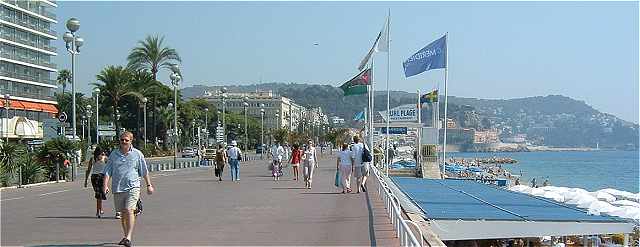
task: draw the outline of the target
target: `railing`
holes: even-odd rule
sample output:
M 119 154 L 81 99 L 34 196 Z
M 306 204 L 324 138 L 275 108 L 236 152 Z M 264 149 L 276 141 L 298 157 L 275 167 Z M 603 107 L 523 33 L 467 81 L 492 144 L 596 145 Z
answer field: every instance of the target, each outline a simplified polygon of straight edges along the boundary
M 52 12 L 42 9 L 38 9 L 40 8 L 36 5 L 32 6 L 29 5 L 29 1 L 19 0 L 2 0 L 2 1 L 15 6 L 21 9 L 47 17 L 51 19 L 56 19 L 56 15 Z M 56 2 L 54 1 L 49 1 L 54 3 Z
M 28 93 L 23 91 L 15 90 L 10 90 L 0 89 L 0 94 L 10 94 L 11 96 L 24 97 L 34 99 L 47 100 L 51 101 L 55 101 L 55 98 L 52 96 L 44 94 Z
M 382 177 L 381 172 L 377 167 L 373 166 L 370 168 L 373 170 L 375 175 L 378 180 L 378 193 L 379 195 L 385 203 L 385 207 L 394 227 L 397 236 L 400 240 L 401 246 L 423 246 L 423 242 L 419 242 L 407 224 L 407 222 L 411 222 L 420 232 L 420 238 L 423 239 L 421 230 L 415 223 L 409 220 L 405 220 L 402 216 L 400 208 L 399 201 Z
M 6 15 L 2 17 L 3 20 L 8 21 L 15 24 L 19 24 L 21 26 L 28 28 L 54 36 L 57 36 L 57 32 L 53 30 L 39 26 L 36 24 L 26 21 L 24 21 L 18 18 Z
M 13 54 L 5 53 L 0 53 L 0 57 L 1 56 L 5 58 L 19 61 L 28 63 L 42 66 L 50 68 L 55 69 L 57 68 L 56 64 L 44 61 L 40 61 L 37 59 L 31 59 Z

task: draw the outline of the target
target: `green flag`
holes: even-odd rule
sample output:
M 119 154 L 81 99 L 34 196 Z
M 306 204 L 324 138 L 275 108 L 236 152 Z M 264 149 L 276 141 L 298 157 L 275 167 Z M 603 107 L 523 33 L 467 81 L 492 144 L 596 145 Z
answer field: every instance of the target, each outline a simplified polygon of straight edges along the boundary
M 344 91 L 344 96 L 355 95 L 366 94 L 368 91 L 367 87 L 370 85 L 370 74 L 371 70 L 370 68 L 361 72 L 356 76 L 339 87 Z

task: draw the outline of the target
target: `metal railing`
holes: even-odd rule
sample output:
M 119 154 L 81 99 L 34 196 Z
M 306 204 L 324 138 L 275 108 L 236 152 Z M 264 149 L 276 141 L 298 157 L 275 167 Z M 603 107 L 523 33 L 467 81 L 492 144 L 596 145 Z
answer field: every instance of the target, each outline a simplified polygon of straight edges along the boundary
M 418 240 L 407 224 L 407 222 L 411 222 L 420 232 L 420 239 L 422 239 L 423 241 L 421 229 L 413 222 L 409 220 L 405 220 L 402 216 L 398 198 L 394 194 L 382 177 L 381 172 L 376 166 L 371 166 L 378 181 L 378 194 L 385 203 L 385 207 L 387 211 L 388 216 L 391 220 L 396 232 L 396 236 L 400 239 L 401 246 L 423 246 L 423 242 Z
M 57 48 L 56 47 L 48 46 L 41 44 L 39 44 L 30 40 L 16 37 L 15 33 L 5 33 L 1 36 L 4 40 L 5 39 L 25 45 L 26 45 L 51 52 L 57 52 Z
M 56 82 L 54 80 L 45 78 L 38 77 L 27 75 L 9 72 L 1 70 L 0 71 L 0 75 L 12 78 L 19 79 L 36 82 L 47 83 L 45 84 L 55 85 Z

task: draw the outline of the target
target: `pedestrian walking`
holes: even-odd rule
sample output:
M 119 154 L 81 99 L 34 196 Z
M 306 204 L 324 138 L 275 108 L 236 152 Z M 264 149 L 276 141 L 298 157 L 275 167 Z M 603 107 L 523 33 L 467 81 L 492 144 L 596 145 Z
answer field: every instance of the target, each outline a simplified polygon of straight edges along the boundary
M 89 161 L 85 175 L 84 187 L 86 188 L 89 175 L 91 175 L 90 179 L 94 192 L 94 196 L 96 200 L 96 217 L 101 218 L 104 213 L 102 201 L 107 199 L 105 191 L 103 187 L 104 179 L 104 169 L 106 165 L 107 157 L 106 151 L 98 147 L 94 150 L 93 157 Z
M 272 159 L 272 175 L 274 179 L 274 181 L 279 181 L 279 177 L 282 176 L 282 160 L 286 154 L 286 153 L 285 149 L 281 146 L 279 142 L 276 142 L 271 148 L 270 152 Z
M 107 186 L 112 179 L 112 189 L 116 211 L 120 212 L 122 216 L 121 221 L 124 236 L 118 244 L 123 245 L 128 247 L 132 245 L 132 239 L 135 222 L 134 210 L 136 209 L 136 204 L 140 197 L 140 188 L 141 184 L 140 177 L 144 178 L 147 189 L 147 194 L 151 195 L 155 190 L 151 182 L 146 162 L 143 153 L 132 146 L 133 136 L 131 132 L 125 131 L 120 136 L 120 147 L 111 152 L 104 170 L 105 176 L 103 184 L 105 195 L 107 192 Z
M 239 181 L 239 163 L 241 159 L 242 155 L 241 150 L 237 147 L 237 143 L 234 139 L 231 143 L 231 148 L 227 151 L 227 155 L 229 159 L 230 170 L 231 172 L 231 177 L 232 181 Z
M 311 189 L 312 180 L 314 171 L 315 166 L 316 168 L 317 158 L 316 151 L 314 146 L 312 140 L 309 140 L 302 157 L 303 161 L 303 173 L 305 184 L 306 189 Z
M 298 144 L 294 144 L 291 156 L 291 160 L 290 161 L 292 165 L 293 175 L 293 180 L 299 180 L 299 168 L 301 160 L 302 154 L 302 150 L 300 149 Z
M 216 151 L 214 171 L 214 175 L 219 178 L 219 181 L 222 181 L 222 176 L 225 165 L 227 163 L 228 159 L 222 143 L 218 144 L 218 148 Z M 232 179 L 233 181 L 233 176 Z
M 351 193 L 351 188 L 350 184 L 351 176 L 353 169 L 353 165 L 354 161 L 352 151 L 349 150 L 347 144 L 343 142 L 341 151 L 338 153 L 337 160 L 336 168 L 340 173 L 340 177 L 342 189 L 342 193 Z
M 363 162 L 363 158 L 362 158 L 364 151 L 366 147 L 363 143 L 360 142 L 360 138 L 357 135 L 353 137 L 354 144 L 352 146 L 352 156 L 354 160 L 353 167 L 354 165 L 354 176 L 356 177 L 357 193 L 360 193 L 360 191 L 366 192 L 366 180 L 369 175 L 369 171 L 368 162 Z

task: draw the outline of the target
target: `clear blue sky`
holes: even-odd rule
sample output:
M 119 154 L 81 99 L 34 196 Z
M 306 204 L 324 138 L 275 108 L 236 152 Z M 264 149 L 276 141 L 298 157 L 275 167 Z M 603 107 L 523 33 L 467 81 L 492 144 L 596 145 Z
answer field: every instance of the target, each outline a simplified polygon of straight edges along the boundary
M 163 34 L 167 44 L 178 51 L 183 60 L 182 69 L 185 79 L 183 86 L 249 84 L 263 82 L 289 82 L 338 85 L 356 74 L 358 64 L 370 47 L 383 24 L 389 8 L 391 13 L 390 89 L 407 91 L 428 90 L 443 82 L 444 70 L 434 70 L 406 79 L 403 73 L 401 62 L 430 42 L 449 32 L 449 96 L 501 99 L 560 94 L 584 101 L 598 110 L 615 115 L 625 120 L 638 123 L 639 113 L 639 31 L 638 2 L 116 2 L 91 2 L 59 1 L 57 33 L 61 37 L 65 30 L 64 22 L 74 16 L 82 21 L 79 33 L 85 40 L 77 69 L 79 91 L 88 92 L 96 74 L 107 65 L 116 64 L 125 65 L 128 52 L 148 34 Z M 376 58 L 376 90 L 385 90 L 387 53 L 380 53 Z M 60 53 L 55 59 L 60 69 L 70 67 L 70 59 L 64 48 L 64 42 L 60 39 L 56 42 Z M 159 81 L 168 82 L 168 73 L 159 74 Z

